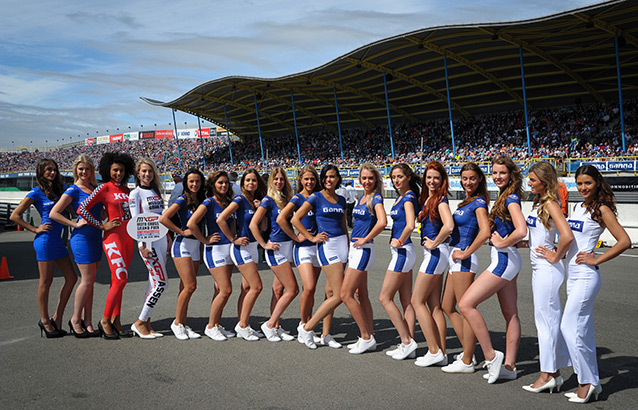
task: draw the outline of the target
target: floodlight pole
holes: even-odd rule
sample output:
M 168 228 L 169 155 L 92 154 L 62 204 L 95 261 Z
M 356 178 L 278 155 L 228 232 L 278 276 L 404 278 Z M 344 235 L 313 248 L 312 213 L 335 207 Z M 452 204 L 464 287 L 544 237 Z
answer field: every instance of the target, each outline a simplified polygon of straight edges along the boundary
M 178 137 L 177 126 L 175 115 L 175 109 L 172 109 L 173 122 L 174 126 L 176 143 L 177 143 L 178 154 L 178 158 L 180 170 L 180 172 L 183 172 L 182 165 L 180 149 L 179 141 Z
M 519 50 L 521 69 L 522 86 L 523 96 L 524 107 L 525 119 L 527 138 L 528 152 L 529 157 L 531 158 L 531 150 L 530 135 L 528 119 L 528 114 L 526 96 L 525 76 L 524 73 L 523 54 L 523 50 L 521 46 L 519 46 Z
M 256 113 L 257 124 L 259 137 L 260 145 L 262 160 L 262 165 L 265 166 L 265 160 L 264 155 L 262 138 L 260 126 L 259 116 L 257 100 L 257 95 L 258 94 L 254 93 L 254 101 L 255 105 Z
M 390 113 L 387 86 L 386 72 L 385 74 L 385 71 L 383 76 L 384 84 L 385 98 L 386 104 L 386 108 L 388 121 L 389 137 L 390 137 L 391 149 L 392 158 L 396 157 L 395 156 L 395 152 L 394 148 L 392 130 Z
M 344 161 L 343 147 L 342 140 L 342 136 L 341 132 L 340 121 L 338 105 L 336 92 L 336 88 L 334 87 L 333 86 L 333 91 L 335 103 L 337 121 L 339 138 L 341 153 L 341 160 Z
M 224 112 L 226 129 L 228 141 L 229 150 L 230 158 L 231 165 L 234 165 L 233 160 L 231 144 L 230 133 L 228 126 L 228 119 L 226 107 L 226 105 L 224 102 Z
M 293 90 L 291 90 L 291 98 L 293 114 L 293 118 L 295 131 L 297 145 L 298 153 L 298 159 L 300 166 L 301 164 L 301 158 L 300 149 L 299 138 L 296 119 L 296 114 L 295 110 L 294 97 Z
M 448 108 L 450 124 L 451 136 L 452 140 L 453 156 L 456 160 L 456 153 L 454 133 L 452 111 L 451 107 L 450 92 L 448 77 L 447 60 L 446 54 L 444 51 L 444 64 L 445 76 L 447 95 Z
M 206 168 L 205 150 L 204 148 L 202 132 L 200 118 L 201 117 L 197 116 L 198 121 L 199 135 L 201 145 L 204 168 L 205 170 Z
M 620 68 L 619 53 L 618 36 L 619 35 L 615 34 L 615 49 L 616 55 L 617 75 L 619 98 L 619 103 L 621 126 L 622 144 L 623 152 L 627 151 L 626 150 L 625 141 L 625 131 L 624 124 L 623 107 L 622 94 L 621 79 Z

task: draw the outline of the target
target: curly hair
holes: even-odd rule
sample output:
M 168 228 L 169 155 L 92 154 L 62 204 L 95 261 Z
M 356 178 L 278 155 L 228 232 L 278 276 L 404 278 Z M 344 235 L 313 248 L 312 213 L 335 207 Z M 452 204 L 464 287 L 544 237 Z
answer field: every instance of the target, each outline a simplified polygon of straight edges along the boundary
M 310 165 L 306 165 L 298 171 L 297 184 L 297 192 L 301 192 L 304 188 L 302 180 L 302 176 L 306 173 L 309 172 L 313 174 L 315 178 L 316 182 L 312 192 L 317 192 L 321 190 L 320 183 L 320 179 L 318 174 L 314 166 Z
M 49 200 L 57 200 L 64 192 L 64 177 L 61 176 L 59 170 L 57 163 L 52 159 L 44 158 L 39 160 L 36 166 L 36 184 Z M 44 172 L 49 165 L 53 165 L 56 173 L 54 179 L 50 181 L 44 177 Z
M 462 176 L 464 172 L 469 171 L 474 172 L 479 178 L 479 183 L 475 191 L 469 194 L 466 193 L 466 197 L 458 206 L 459 208 L 464 206 L 473 201 L 475 198 L 480 197 L 484 199 L 488 205 L 490 200 L 489 193 L 487 187 L 487 183 L 485 175 L 481 169 L 476 163 L 472 162 L 468 162 L 462 166 L 460 173 L 462 181 Z
M 489 215 L 490 228 L 495 229 L 495 219 L 499 218 L 503 220 L 511 220 L 511 216 L 505 205 L 507 199 L 510 195 L 515 194 L 522 198 L 522 185 L 523 179 L 519 168 L 508 156 L 502 156 L 492 160 L 492 167 L 495 165 L 502 165 L 508 168 L 509 176 L 509 181 L 507 185 L 499 191 L 499 195 Z
M 183 194 L 186 199 L 187 207 L 190 211 L 195 211 L 196 209 L 206 198 L 204 186 L 205 178 L 201 171 L 196 168 L 189 168 L 184 175 L 182 183 L 183 187 Z M 200 189 L 196 193 L 191 191 L 188 187 L 188 176 L 191 174 L 195 174 L 199 176 L 201 184 Z
M 83 163 L 88 165 L 91 171 L 91 177 L 89 182 L 95 187 L 97 186 L 97 182 L 95 176 L 95 165 L 92 159 L 88 155 L 84 154 L 80 154 L 74 161 L 72 165 L 72 170 L 75 183 L 79 180 L 78 170 L 77 170 L 80 164 Z
M 417 198 L 419 197 L 421 192 L 421 188 L 420 181 L 417 175 L 409 165 L 405 163 L 401 163 L 399 164 L 395 164 L 391 169 L 390 174 L 391 176 L 395 169 L 400 169 L 405 176 L 410 178 L 409 183 L 410 190 L 414 193 Z M 398 189 L 395 186 L 394 188 L 397 194 L 400 194 Z
M 135 163 L 133 159 L 129 154 L 119 151 L 113 152 L 106 152 L 99 161 L 98 169 L 104 183 L 109 182 L 111 179 L 110 171 L 113 164 L 116 163 L 122 165 L 124 168 L 124 175 L 122 179 L 122 184 L 126 184 L 131 176 L 135 174 Z
M 424 171 L 421 183 L 423 190 L 419 198 L 419 204 L 422 209 L 418 215 L 417 220 L 422 223 L 426 216 L 429 216 L 430 222 L 440 221 L 440 215 L 438 209 L 441 197 L 449 195 L 449 182 L 447 172 L 441 163 L 437 161 L 430 161 Z M 437 200 L 430 201 L 428 204 L 429 190 L 426 184 L 426 178 L 428 170 L 433 170 L 439 173 L 441 178 L 441 186 L 433 193 L 433 197 Z
M 233 197 L 233 192 L 228 173 L 225 171 L 217 171 L 211 173 L 206 180 L 206 185 L 205 183 L 207 197 L 214 197 L 220 206 L 224 208 L 232 201 Z M 226 177 L 228 184 L 228 188 L 226 193 L 220 193 L 215 187 L 216 182 L 221 178 Z
M 246 198 L 254 209 L 253 199 L 259 200 L 263 199 L 267 192 L 267 188 L 265 183 L 263 179 L 257 170 L 253 168 L 248 168 L 244 173 L 241 178 L 240 183 L 242 193 Z M 256 178 L 257 182 L 257 188 L 254 193 L 250 193 L 245 190 L 244 186 L 246 177 L 250 174 L 254 174 Z
M 606 206 L 617 216 L 616 198 L 611 188 L 597 168 L 592 165 L 582 165 L 576 170 L 575 177 L 576 181 L 580 175 L 587 175 L 591 177 L 596 184 L 596 191 L 590 196 L 593 198 L 589 203 L 585 203 L 586 209 L 591 215 L 592 219 L 604 227 L 604 225 L 600 208 L 603 204 Z
M 544 192 L 535 196 L 533 204 L 533 208 L 538 207 L 537 215 L 540 220 L 547 230 L 551 230 L 550 218 L 551 219 L 547 206 L 553 202 L 559 202 L 558 195 L 558 183 L 556 170 L 552 164 L 542 161 L 534 164 L 529 168 L 529 173 L 534 173 L 540 182 L 544 184 L 545 188 Z
M 383 179 L 378 169 L 373 165 L 369 163 L 365 163 L 360 166 L 359 173 L 361 179 L 361 173 L 365 170 L 370 172 L 374 175 L 375 179 L 375 184 L 373 190 L 373 195 L 371 195 L 367 198 L 366 205 L 369 210 L 371 214 L 375 214 L 373 206 L 373 202 L 374 194 L 379 194 L 383 196 Z
M 272 198 L 280 209 L 283 209 L 292 197 L 293 195 L 292 188 L 287 176 L 287 172 L 283 168 L 279 167 L 275 167 L 270 172 L 267 184 L 267 192 L 268 196 Z M 274 180 L 280 173 L 284 179 L 284 186 L 281 191 L 277 190 L 274 185 Z

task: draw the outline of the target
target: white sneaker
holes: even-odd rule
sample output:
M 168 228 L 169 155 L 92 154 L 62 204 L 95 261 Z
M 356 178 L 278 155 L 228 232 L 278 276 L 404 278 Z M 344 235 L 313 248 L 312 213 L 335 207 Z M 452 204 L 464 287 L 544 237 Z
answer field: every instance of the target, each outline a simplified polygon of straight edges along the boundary
M 440 348 L 437 354 L 431 354 L 429 349 L 425 356 L 420 357 L 415 361 L 415 365 L 422 367 L 428 367 L 433 365 L 440 366 L 445 366 L 449 363 L 447 357 Z
M 218 325 L 211 328 L 206 327 L 204 331 L 204 334 L 210 338 L 215 341 L 226 341 L 227 337 L 222 333 L 219 325 Z
M 288 331 L 284 330 L 282 327 L 278 327 L 277 330 L 277 334 L 280 338 L 281 340 L 286 341 L 291 341 L 295 340 L 295 337 L 289 334 Z
M 392 356 L 397 352 L 399 351 L 401 347 L 401 343 L 399 343 L 395 349 L 389 350 L 385 352 L 387 356 Z
M 172 322 L 171 325 L 171 329 L 175 336 L 178 340 L 187 340 L 190 338 L 189 337 L 183 324 L 176 325 L 175 322 Z
M 396 360 L 402 360 L 406 358 L 411 358 L 409 359 L 415 358 L 418 345 L 414 339 L 412 339 L 408 345 L 400 344 L 398 351 L 393 354 L 392 358 Z
M 448 373 L 475 373 L 475 368 L 473 364 L 466 364 L 460 360 L 458 360 L 441 368 L 442 371 Z
M 192 330 L 189 326 L 185 326 L 185 329 L 186 333 L 190 339 L 196 339 L 201 338 L 201 334 L 198 333 Z
M 498 380 L 516 380 L 517 378 L 517 373 L 516 369 L 511 370 L 507 369 L 504 365 L 502 365 L 498 378 Z M 489 379 L 489 373 L 485 373 L 483 376 L 484 379 Z
M 278 336 L 276 328 L 269 328 L 266 321 L 261 325 L 261 329 L 268 341 L 273 342 L 280 342 L 282 339 Z
M 373 335 L 367 340 L 359 338 L 354 348 L 350 349 L 349 353 L 354 354 L 361 354 L 368 351 L 372 351 L 376 350 L 377 344 Z
M 264 338 L 265 336 L 264 334 L 254 329 L 248 325 L 248 329 L 256 336 L 259 338 Z
M 342 347 L 342 344 L 338 342 L 329 334 L 324 337 L 320 337 L 320 344 L 326 346 L 337 349 Z
M 489 384 L 493 384 L 499 377 L 499 376 L 504 358 L 504 353 L 495 350 L 495 357 L 490 361 L 486 361 L 484 367 L 487 367 L 489 375 L 488 382 Z
M 322 337 L 315 334 L 313 337 L 313 339 L 314 343 L 318 345 L 322 344 Z
M 298 326 L 297 327 L 298 337 L 297 335 L 297 340 L 300 344 L 304 344 L 304 343 L 300 335 L 301 334 L 300 329 L 304 327 L 305 323 L 303 323 L 300 321 Z
M 259 340 L 259 337 L 253 334 L 252 330 L 249 325 L 245 328 L 241 328 L 239 324 L 239 322 L 235 327 L 235 331 L 237 335 L 237 337 L 240 337 L 247 341 L 255 341 Z
M 362 338 L 358 337 L 356 342 L 348 344 L 346 347 L 348 348 L 346 349 L 352 349 L 358 346 L 361 339 Z
M 464 352 L 461 352 L 461 353 L 453 355 L 453 360 L 456 361 L 461 361 L 463 357 Z M 471 364 L 476 367 L 478 363 L 475 355 L 473 355 Z
M 316 349 L 317 347 L 314 341 L 315 334 L 314 331 L 306 331 L 303 326 L 300 326 L 298 330 L 299 330 L 298 338 L 309 348 L 312 349 Z
M 227 338 L 233 338 L 236 336 L 234 332 L 226 330 L 222 325 L 218 325 L 218 327 L 222 334 Z

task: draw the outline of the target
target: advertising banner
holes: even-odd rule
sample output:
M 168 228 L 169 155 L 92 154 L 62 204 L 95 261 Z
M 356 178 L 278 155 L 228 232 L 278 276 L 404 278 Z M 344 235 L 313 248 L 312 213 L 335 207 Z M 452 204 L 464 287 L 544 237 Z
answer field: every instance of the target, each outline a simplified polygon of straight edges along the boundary
M 195 133 L 196 137 L 210 138 L 210 128 L 202 128 L 201 131 L 201 136 L 200 134 L 200 130 L 198 129 L 195 130 Z
M 139 132 L 139 139 L 154 139 L 155 137 L 155 131 L 143 131 Z
M 110 143 L 114 143 L 120 141 L 122 141 L 123 137 L 123 134 L 117 134 L 113 135 L 110 135 L 109 137 L 109 141 Z
M 85 144 L 87 145 L 91 145 L 95 144 L 95 139 L 93 138 L 86 138 L 85 140 Z
M 172 139 L 174 135 L 174 134 L 173 130 L 158 130 L 156 131 L 155 132 L 155 139 Z
M 123 139 L 126 140 L 138 140 L 138 132 L 132 132 L 130 133 L 124 133 L 123 135 Z
M 110 142 L 110 136 L 98 136 L 97 139 L 97 144 L 106 144 Z

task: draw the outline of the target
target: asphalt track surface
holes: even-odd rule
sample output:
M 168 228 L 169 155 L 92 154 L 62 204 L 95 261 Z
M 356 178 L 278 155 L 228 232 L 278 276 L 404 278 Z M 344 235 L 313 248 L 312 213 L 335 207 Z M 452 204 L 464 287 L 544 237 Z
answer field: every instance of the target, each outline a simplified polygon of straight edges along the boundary
M 173 319 L 179 280 L 172 261 L 168 261 L 169 285 L 154 311 L 153 324 L 165 337 L 153 340 L 125 339 L 113 341 L 67 337 L 56 339 L 41 338 L 37 323 L 39 319 L 36 297 L 38 275 L 32 243 L 33 234 L 26 232 L 0 231 L 0 257 L 6 255 L 13 280 L 0 281 L 0 409 L 32 408 L 269 408 L 273 409 L 302 408 L 332 409 L 355 408 L 481 408 L 502 409 L 570 406 L 563 394 L 534 394 L 523 391 L 520 386 L 534 382 L 539 370 L 536 331 L 534 324 L 528 251 L 522 249 L 523 269 L 518 281 L 518 303 L 522 332 L 517 366 L 519 379 L 490 385 L 483 379 L 484 369 L 472 374 L 445 374 L 438 368 L 419 368 L 411 360 L 395 361 L 383 352 L 400 342 L 398 336 L 377 298 L 390 255 L 387 243 L 387 230 L 377 241 L 377 262 L 369 274 L 369 286 L 374 312 L 375 333 L 379 346 L 376 352 L 353 356 L 345 349 L 319 348 L 313 351 L 296 342 L 247 342 L 236 338 L 223 342 L 214 342 L 206 337 L 196 340 L 178 341 L 171 333 L 170 324 Z M 599 363 L 603 392 L 593 407 L 607 409 L 635 408 L 638 397 L 638 269 L 638 251 L 634 249 L 601 266 L 604 284 L 596 302 L 595 321 Z M 122 320 L 126 327 L 135 320 L 140 311 L 148 275 L 139 255 L 135 255 L 124 294 Z M 190 303 L 188 324 L 201 333 L 207 323 L 213 287 L 212 277 L 202 265 L 198 278 L 198 288 Z M 496 349 L 505 350 L 504 324 L 497 301 L 494 297 L 479 306 L 487 322 Z M 259 265 L 264 288 L 254 308 L 250 323 L 256 330 L 268 317 L 272 273 L 266 265 Z M 332 334 L 344 344 L 355 341 L 359 331 L 344 305 L 336 309 Z M 109 285 L 110 275 L 104 262 L 98 272 L 95 288 L 94 324 L 101 315 Z M 222 323 L 228 330 L 235 327 L 237 293 L 233 293 L 223 315 Z M 298 297 L 283 315 L 283 328 L 294 330 L 298 322 Z M 52 313 L 63 280 L 57 269 L 51 290 L 50 307 Z M 570 368 L 562 370 L 565 381 L 562 391 L 574 390 L 578 383 Z M 449 355 L 460 352 L 460 344 L 448 324 L 447 341 Z M 485 245 L 479 252 L 481 270 L 489 264 L 489 250 Z M 426 354 L 427 346 L 417 325 L 418 355 Z M 233 277 L 234 290 L 239 289 L 240 277 L 237 272 Z M 69 302 L 64 319 L 65 324 L 73 310 Z M 478 361 L 483 359 L 481 350 L 477 349 Z M 322 301 L 318 291 L 315 307 Z M 319 290 L 326 279 L 322 275 Z

